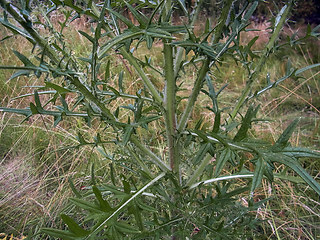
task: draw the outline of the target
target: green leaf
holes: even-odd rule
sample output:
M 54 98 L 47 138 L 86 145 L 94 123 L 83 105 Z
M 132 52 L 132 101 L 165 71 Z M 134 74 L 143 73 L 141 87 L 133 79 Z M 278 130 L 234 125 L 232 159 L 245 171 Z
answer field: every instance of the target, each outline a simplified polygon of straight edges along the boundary
M 36 91 L 34 91 L 34 95 L 35 103 L 39 113 L 40 113 L 44 110 L 41 104 L 41 103 L 38 92 Z
M 287 156 L 292 157 L 298 158 L 302 157 L 315 158 L 320 158 L 320 152 L 317 152 L 309 149 L 296 147 L 286 147 L 280 152 Z
M 108 51 L 113 47 L 121 43 L 123 43 L 127 40 L 131 40 L 135 39 L 140 36 L 145 32 L 141 31 L 134 31 L 136 32 L 127 31 L 115 37 L 110 40 L 103 46 L 102 46 L 100 51 L 98 55 L 98 58 L 101 59 L 107 51 Z
M 16 72 L 8 79 L 11 80 L 18 77 L 23 76 L 29 76 L 31 72 L 30 70 L 21 70 Z
M 119 92 L 124 92 L 123 85 L 124 71 L 120 71 L 118 79 Z
M 189 15 L 188 11 L 186 7 L 185 1 L 183 0 L 178 0 L 178 2 L 185 15 L 188 16 Z
M 70 90 L 55 84 L 51 82 L 47 82 L 49 81 L 45 82 L 45 87 L 51 88 L 56 90 L 60 95 L 63 95 L 67 93 L 72 92 Z
M 125 1 L 124 1 L 126 5 L 131 12 L 133 14 L 135 18 L 139 23 L 142 28 L 146 26 L 148 22 L 148 19 L 143 15 L 138 12 L 138 11 Z
M 129 141 L 134 129 L 131 125 L 130 125 L 126 127 L 124 132 L 122 142 L 123 146 L 125 146 L 128 142 Z
M 136 199 L 136 201 L 135 201 L 138 207 L 142 210 L 144 210 L 150 212 L 155 212 L 156 214 L 157 210 L 157 209 L 148 205 L 143 203 L 140 199 Z
M 214 177 L 217 177 L 221 172 L 224 166 L 228 160 L 231 160 L 232 150 L 229 148 L 225 148 L 220 154 L 218 158 L 217 157 L 216 165 L 214 173 Z
M 81 198 L 82 198 L 82 196 L 76 188 L 70 176 L 68 179 L 69 185 L 71 188 L 73 192 L 76 196 L 76 197 Z
M 211 143 L 206 143 L 201 145 L 199 150 L 196 155 L 192 161 L 194 165 L 198 165 L 202 160 L 205 156 L 209 149 L 210 149 Z
M 124 189 L 124 192 L 127 194 L 131 194 L 131 188 L 129 182 L 125 180 L 122 180 L 123 185 Z
M 119 19 L 124 23 L 126 24 L 128 28 L 135 28 L 135 26 L 130 20 L 126 18 L 121 14 L 109 8 L 107 8 L 107 11 L 111 14 L 115 16 Z
M 13 50 L 13 53 L 23 62 L 25 66 L 35 67 L 35 65 L 26 57 L 17 51 Z
M 221 113 L 221 111 L 217 111 L 215 115 L 214 124 L 212 132 L 214 133 L 218 133 L 220 129 Z
M 106 66 L 104 80 L 105 83 L 107 83 L 110 78 L 111 74 L 110 73 L 110 60 L 108 60 Z
M 110 176 L 112 184 L 115 185 L 115 176 L 116 174 L 112 163 L 109 164 L 110 170 Z
M 291 157 L 287 156 L 283 154 L 277 153 L 271 153 L 267 155 L 271 161 L 281 163 L 289 167 L 299 175 L 314 191 L 316 191 L 319 196 L 320 196 L 320 185 L 313 177 L 309 175 L 305 169 L 301 166 L 297 160 Z
M 42 228 L 41 231 L 42 232 L 58 239 L 69 240 L 74 240 L 79 239 L 75 234 L 68 231 L 59 230 L 50 228 Z
M 250 195 L 252 196 L 254 191 L 261 183 L 264 173 L 265 169 L 265 165 L 263 157 L 262 158 L 260 155 L 255 164 L 255 169 L 253 179 L 251 185 Z
M 253 106 L 250 106 L 248 109 L 246 114 L 242 121 L 242 122 L 241 126 L 239 130 L 235 136 L 233 140 L 237 142 L 242 140 L 247 137 L 247 133 L 251 126 L 252 119 L 255 117 L 258 110 L 259 106 L 258 107 L 254 109 Z
M 91 165 L 91 170 L 90 168 L 91 172 L 90 170 L 91 174 L 91 183 L 92 185 L 96 185 L 95 175 L 95 171 L 94 166 L 95 168 L 94 161 Z
M 107 212 L 113 211 L 112 210 L 112 209 L 108 202 L 109 201 L 104 200 L 100 191 L 96 186 L 93 186 L 92 189 L 100 205 L 101 210 Z
M 38 114 L 39 113 L 37 108 L 31 101 L 30 105 L 30 109 L 33 115 L 34 114 Z
M 285 130 L 279 138 L 273 147 L 273 150 L 277 151 L 277 150 L 285 148 L 287 146 L 289 139 L 291 136 L 297 125 L 299 121 L 299 119 L 295 119 Z
M 78 132 L 77 140 L 79 141 L 80 145 L 85 145 L 89 143 L 86 141 L 85 140 L 83 136 L 82 136 L 80 132 Z
M 92 43 L 95 43 L 95 39 L 85 32 L 84 32 L 80 30 L 77 31 L 86 38 Z
M 102 211 L 101 211 L 100 207 L 88 201 L 81 199 L 75 198 L 71 198 L 68 200 L 74 204 L 79 207 L 85 210 L 87 210 L 91 212 L 100 213 L 104 212 Z
M 116 222 L 118 223 L 114 223 L 116 224 L 114 225 L 116 229 L 120 232 L 128 234 L 136 234 L 141 232 L 132 226 L 124 222 Z
M 72 218 L 64 214 L 61 214 L 61 217 L 65 224 L 67 224 L 70 231 L 73 233 L 78 237 L 84 237 L 91 233 L 90 232 L 90 231 L 85 230 L 78 225 Z
M 138 191 L 134 194 L 119 207 L 118 207 L 116 211 L 115 211 L 106 219 L 100 224 L 94 228 L 94 229 L 89 237 L 92 236 L 93 236 L 93 234 L 99 230 L 109 221 L 124 208 L 128 205 L 133 201 L 149 187 L 158 181 L 163 177 L 165 176 L 165 173 L 162 173 L 156 177 L 148 183 Z

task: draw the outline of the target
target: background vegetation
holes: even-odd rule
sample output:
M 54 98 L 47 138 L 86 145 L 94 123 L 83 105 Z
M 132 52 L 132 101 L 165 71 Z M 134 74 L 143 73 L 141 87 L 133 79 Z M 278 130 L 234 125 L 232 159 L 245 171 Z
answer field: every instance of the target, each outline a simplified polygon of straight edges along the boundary
M 67 199 L 75 195 L 70 186 L 71 178 L 75 187 L 83 195 L 90 191 L 93 181 L 91 169 L 93 161 L 96 182 L 103 183 L 110 182 L 110 171 L 105 170 L 113 167 L 122 166 L 116 170 L 118 175 L 131 175 L 130 168 L 126 163 L 132 155 L 120 147 L 110 144 L 107 153 L 91 144 L 80 148 L 71 146 L 77 146 L 83 137 L 85 141 L 91 142 L 100 130 L 106 126 L 94 118 L 89 126 L 84 120 L 68 118 L 53 128 L 54 118 L 38 114 L 22 122 L 26 118 L 2 112 L 1 119 L 0 152 L 1 156 L 0 189 L 0 231 L 9 234 L 14 233 L 16 237 L 37 232 L 44 227 L 65 228 L 59 217 L 61 212 L 72 214 L 77 220 L 82 218 Z M 300 117 L 299 124 L 290 141 L 292 146 L 303 146 L 318 150 L 320 145 L 320 101 L 319 68 L 313 68 L 303 72 L 303 78 L 289 78 L 270 91 L 253 100 L 257 104 L 261 105 L 257 118 L 268 120 L 257 122 L 249 132 L 250 137 L 258 137 L 275 143 L 283 131 L 295 118 Z M 276 178 L 272 185 L 264 179 L 260 188 L 256 190 L 254 198 L 256 202 L 270 198 L 268 202 L 263 203 L 251 213 L 252 218 L 261 220 L 257 226 L 250 230 L 254 236 L 263 236 L 267 239 L 317 239 L 320 235 L 320 209 L 319 196 L 302 182 L 293 172 L 289 171 L 285 178 L 294 182 Z M 319 62 L 319 40 L 311 39 L 295 47 L 284 46 L 269 58 L 260 74 L 275 79 L 280 79 L 291 65 L 297 68 L 302 68 Z M 14 72 L 0 70 L 0 87 L 1 107 L 27 108 L 32 100 L 34 87 L 42 86 L 45 76 L 38 77 L 34 75 L 12 78 Z M 211 70 L 215 80 L 215 88 L 219 89 L 228 84 L 219 98 L 220 109 L 228 109 L 234 106 L 234 99 L 239 96 L 246 83 L 246 71 L 237 65 L 231 57 L 226 56 L 219 67 Z M 1 65 L 19 66 L 20 61 L 13 49 L 35 61 L 31 43 L 18 35 L 13 35 L 1 25 L 0 37 L 1 41 L 0 53 Z M 82 17 L 70 23 L 68 30 L 63 32 L 65 43 L 75 57 L 87 58 L 92 50 L 85 36 L 78 31 L 90 34 L 96 23 Z M 110 58 L 112 67 L 109 83 L 110 87 L 118 87 L 119 79 L 126 78 L 124 89 L 129 93 L 135 95 L 143 86 L 134 71 L 121 56 L 115 54 Z M 192 117 L 191 127 L 204 130 L 211 127 L 214 113 L 206 108 L 212 103 L 204 94 L 199 96 Z M 260 31 L 243 32 L 241 36 L 242 44 L 248 43 L 254 36 L 260 35 L 252 48 L 256 51 L 261 50 L 268 40 L 270 23 L 258 20 L 251 23 L 251 27 Z M 137 130 L 136 134 L 144 137 L 145 141 L 153 146 L 152 151 L 166 155 L 165 138 L 159 137 L 163 124 L 152 121 L 149 133 L 143 129 Z M 293 39 L 304 36 L 308 29 L 306 25 L 301 23 L 294 25 L 286 24 L 282 38 L 284 43 L 288 35 Z M 192 69 L 185 68 L 184 77 L 185 88 L 178 95 L 182 99 L 190 94 L 196 75 Z M 320 165 L 318 160 L 303 157 L 301 165 L 318 181 Z M 157 67 L 163 65 L 162 44 L 155 42 L 151 50 L 152 64 Z M 50 15 L 50 22 L 58 32 L 68 12 L 64 9 Z M 239 208 L 249 206 L 248 199 L 244 193 L 237 202 Z M 135 103 L 129 100 L 116 99 L 116 105 L 128 106 Z M 197 237 L 197 226 L 191 224 L 189 238 Z M 143 45 L 138 51 L 136 57 L 144 58 L 147 47 Z M 201 19 L 196 25 L 195 31 L 201 33 L 205 27 Z M 288 169 L 280 164 L 275 166 L 275 172 L 279 174 Z M 155 85 L 163 89 L 163 83 L 152 77 L 152 73 L 148 72 Z M 52 30 L 39 25 L 37 30 L 45 35 Z M 70 104 L 75 102 L 76 98 L 68 95 L 66 101 Z M 248 184 L 241 180 L 236 183 L 235 189 Z M 191 155 L 198 148 L 191 146 L 187 154 Z M 262 80 L 254 89 L 261 89 L 265 84 Z M 119 118 L 125 121 L 129 114 L 124 112 Z M 47 95 L 39 95 L 43 102 L 49 99 Z M 232 167 L 223 169 L 225 174 L 231 173 Z M 114 134 L 110 129 L 103 134 Z M 252 158 L 249 152 L 245 154 L 248 159 Z M 184 20 L 177 17 L 177 23 Z M 31 94 L 23 98 L 15 97 Z

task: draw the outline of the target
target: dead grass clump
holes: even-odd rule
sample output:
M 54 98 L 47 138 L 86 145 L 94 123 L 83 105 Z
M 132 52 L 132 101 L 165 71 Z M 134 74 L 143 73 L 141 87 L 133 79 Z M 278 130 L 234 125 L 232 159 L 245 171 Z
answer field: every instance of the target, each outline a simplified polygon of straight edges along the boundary
M 0 214 L 2 223 L 0 226 L 0 232 L 19 234 L 22 234 L 26 224 L 31 219 L 35 219 L 44 215 L 50 215 L 47 210 L 45 204 L 47 200 L 46 194 L 43 188 L 43 182 L 39 176 L 35 175 L 34 171 L 34 167 L 22 158 L 20 156 L 13 159 L 9 159 L 5 162 L 4 162 L 0 168 Z

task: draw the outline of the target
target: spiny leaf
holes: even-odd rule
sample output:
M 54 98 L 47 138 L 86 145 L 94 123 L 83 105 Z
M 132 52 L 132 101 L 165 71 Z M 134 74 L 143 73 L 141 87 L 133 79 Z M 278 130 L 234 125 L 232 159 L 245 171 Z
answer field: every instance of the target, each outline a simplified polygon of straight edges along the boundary
M 31 72 L 30 70 L 21 70 L 16 72 L 8 79 L 11 80 L 18 77 L 23 76 L 29 76 Z
M 124 133 L 122 141 L 122 144 L 125 146 L 128 142 L 129 141 L 134 129 L 133 127 L 129 125 L 129 126 L 126 127 Z
M 141 232 L 134 227 L 124 222 L 118 222 L 114 225 L 117 230 L 123 233 L 132 234 L 136 234 Z
M 320 158 L 320 152 L 314 151 L 309 149 L 297 147 L 286 147 L 280 152 L 287 156 L 292 157 L 298 158 L 302 157 L 315 158 Z
M 137 200 L 135 202 L 140 209 L 150 212 L 157 212 L 157 209 L 153 207 L 151 207 L 151 206 L 144 203 L 139 199 L 135 199 Z
M 84 32 L 80 30 L 77 31 L 86 38 L 92 43 L 96 42 L 95 41 L 95 39 L 85 32 Z
M 320 66 L 320 63 L 315 64 L 311 65 L 310 65 L 300 69 L 295 72 L 295 76 L 297 76 L 303 72 L 316 67 Z
M 126 5 L 131 12 L 134 16 L 137 21 L 138 21 L 141 27 L 145 27 L 147 22 L 148 22 L 148 19 L 143 15 L 139 13 L 136 9 L 131 6 L 133 5 L 131 5 L 125 1 L 124 1 Z
M 201 145 L 199 150 L 196 155 L 192 161 L 194 165 L 198 165 L 202 160 L 205 156 L 209 149 L 211 145 L 211 143 L 206 143 Z
M 130 20 L 126 18 L 121 14 L 109 8 L 107 8 L 107 11 L 118 18 L 119 19 L 124 23 L 126 24 L 128 28 L 134 28 L 135 26 Z
M 31 101 L 30 105 L 30 109 L 33 115 L 34 114 L 38 114 L 39 113 L 37 108 Z
M 214 133 L 218 133 L 220 128 L 221 115 L 221 111 L 217 111 L 215 115 L 214 124 L 212 131 Z
M 140 31 L 130 32 L 132 31 L 127 31 L 115 37 L 109 41 L 103 46 L 102 46 L 98 56 L 99 59 L 101 59 L 108 50 L 117 45 L 121 43 L 123 43 L 127 40 L 131 40 L 136 38 L 144 33 L 145 32 Z

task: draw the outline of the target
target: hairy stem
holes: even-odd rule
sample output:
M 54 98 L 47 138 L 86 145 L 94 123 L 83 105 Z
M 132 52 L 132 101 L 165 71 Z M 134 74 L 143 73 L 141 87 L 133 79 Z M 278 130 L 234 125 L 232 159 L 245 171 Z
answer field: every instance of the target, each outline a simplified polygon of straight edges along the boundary
M 173 170 L 175 174 L 179 174 L 179 162 L 178 149 L 175 145 L 176 139 L 176 109 L 176 103 L 175 99 L 176 95 L 176 86 L 173 67 L 173 51 L 172 46 L 168 43 L 164 41 L 164 51 L 165 73 L 165 79 L 166 83 L 165 94 L 164 104 L 165 110 L 165 115 L 166 129 L 168 142 L 169 154 L 169 158 L 170 166 Z

